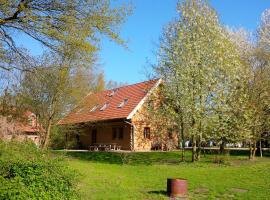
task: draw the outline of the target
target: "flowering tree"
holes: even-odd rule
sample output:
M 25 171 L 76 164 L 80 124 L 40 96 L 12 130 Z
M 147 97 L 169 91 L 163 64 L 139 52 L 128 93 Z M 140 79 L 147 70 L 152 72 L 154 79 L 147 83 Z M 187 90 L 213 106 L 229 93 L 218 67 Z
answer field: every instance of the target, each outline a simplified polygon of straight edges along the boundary
M 164 78 L 165 84 L 163 93 L 168 101 L 171 102 L 164 107 L 181 128 L 189 135 L 192 140 L 192 162 L 200 158 L 200 151 L 203 138 L 206 138 L 206 130 L 209 126 L 211 117 L 215 119 L 215 123 L 219 129 L 213 131 L 216 134 L 223 134 L 228 133 L 233 134 L 233 130 L 229 132 L 227 124 L 230 117 L 231 106 L 228 102 L 233 94 L 240 79 L 239 75 L 242 63 L 236 47 L 227 36 L 227 32 L 220 24 L 217 15 L 207 2 L 202 0 L 187 0 L 178 5 L 179 18 L 169 24 L 165 30 L 161 41 L 159 55 L 159 62 L 155 69 L 157 75 Z

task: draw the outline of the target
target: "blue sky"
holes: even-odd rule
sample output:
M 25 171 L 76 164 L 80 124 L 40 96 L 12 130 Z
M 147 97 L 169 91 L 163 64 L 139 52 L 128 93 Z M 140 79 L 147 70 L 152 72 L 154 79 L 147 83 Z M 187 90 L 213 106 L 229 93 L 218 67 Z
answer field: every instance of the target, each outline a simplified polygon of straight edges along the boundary
M 158 40 L 162 33 L 162 28 L 170 21 L 177 16 L 176 9 L 177 0 L 133 0 L 134 11 L 132 15 L 128 17 L 126 23 L 122 26 L 121 33 L 122 38 L 128 40 L 128 45 L 129 49 L 127 50 L 120 46 L 119 46 L 105 38 L 102 42 L 101 46 L 102 48 L 99 54 L 99 62 L 105 74 L 106 80 L 115 80 L 113 81 L 132 83 L 139 82 L 147 79 L 145 75 L 145 68 L 151 63 L 155 63 L 156 61 L 154 51 L 157 50 Z M 220 17 L 221 22 L 226 25 L 237 28 L 243 27 L 251 31 L 255 30 L 259 23 L 261 14 L 265 9 L 270 8 L 270 0 L 209 0 L 211 5 L 216 9 Z M 25 38 L 21 38 L 20 41 L 28 47 L 30 48 L 32 53 L 37 54 L 41 52 L 40 45 L 35 42 Z
M 134 12 L 128 19 L 122 30 L 122 37 L 129 40 L 128 45 L 130 50 L 128 51 L 106 40 L 102 44 L 102 49 L 100 53 L 100 62 L 103 67 L 107 79 L 111 79 L 122 82 L 132 83 L 141 81 L 146 79 L 145 70 L 150 63 L 156 63 L 154 52 L 157 48 L 159 38 L 162 33 L 162 28 L 170 21 L 177 16 L 176 9 L 177 0 L 133 0 Z M 211 5 L 216 9 L 220 17 L 222 23 L 235 28 L 243 27 L 251 31 L 254 31 L 259 23 L 261 14 L 266 8 L 270 8 L 270 0 L 210 0 Z

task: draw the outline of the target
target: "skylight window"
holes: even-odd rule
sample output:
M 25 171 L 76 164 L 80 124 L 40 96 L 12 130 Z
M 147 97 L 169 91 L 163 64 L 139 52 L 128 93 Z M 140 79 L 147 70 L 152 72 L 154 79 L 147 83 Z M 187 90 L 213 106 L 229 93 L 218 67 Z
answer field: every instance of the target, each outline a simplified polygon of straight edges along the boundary
M 114 89 L 111 91 L 112 92 L 106 95 L 110 97 L 114 96 L 114 95 L 117 91 L 119 89 Z
M 79 113 L 83 111 L 83 108 L 81 108 L 75 113 Z
M 110 94 L 107 95 L 110 97 L 112 97 L 115 93 L 114 89 Z
M 100 111 L 103 111 L 108 107 L 109 103 L 107 101 L 100 109 Z
M 90 112 L 92 112 L 96 111 L 96 110 L 98 106 L 98 104 L 96 105 L 91 109 L 90 108 Z
M 118 108 L 121 108 L 128 103 L 128 99 L 124 99 L 118 106 Z

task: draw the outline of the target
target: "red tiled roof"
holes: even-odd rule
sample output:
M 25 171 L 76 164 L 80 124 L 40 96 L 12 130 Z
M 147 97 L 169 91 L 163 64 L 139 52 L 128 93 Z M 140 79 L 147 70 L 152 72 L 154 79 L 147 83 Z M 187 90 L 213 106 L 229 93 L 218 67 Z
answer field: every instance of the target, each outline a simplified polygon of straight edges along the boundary
M 159 82 L 159 79 L 155 79 L 153 80 L 147 81 L 131 85 L 129 85 L 110 90 L 107 90 L 100 92 L 87 95 L 77 107 L 61 120 L 57 123 L 62 125 L 67 124 L 73 124 L 85 122 L 92 122 L 109 120 L 116 119 L 124 119 L 128 117 L 130 113 L 134 110 L 151 89 Z M 119 108 L 118 105 L 126 99 L 128 99 L 127 103 L 123 107 Z M 105 103 L 108 103 L 106 108 L 102 111 L 100 110 Z M 99 105 L 95 111 L 90 111 L 97 105 Z
M 15 124 L 15 128 L 17 131 L 24 132 L 34 133 L 37 132 L 44 132 L 44 130 L 42 126 L 36 121 L 36 116 L 34 115 L 35 114 L 29 111 L 27 111 L 24 114 L 24 116 L 26 119 L 30 119 L 32 116 L 32 124 L 28 124 L 30 123 L 26 121 L 16 121 Z
M 27 132 L 32 133 L 39 132 L 43 130 L 41 127 L 42 126 L 37 125 L 39 126 L 34 126 L 34 127 L 28 124 L 20 122 L 16 122 L 15 127 L 16 130 L 20 132 Z

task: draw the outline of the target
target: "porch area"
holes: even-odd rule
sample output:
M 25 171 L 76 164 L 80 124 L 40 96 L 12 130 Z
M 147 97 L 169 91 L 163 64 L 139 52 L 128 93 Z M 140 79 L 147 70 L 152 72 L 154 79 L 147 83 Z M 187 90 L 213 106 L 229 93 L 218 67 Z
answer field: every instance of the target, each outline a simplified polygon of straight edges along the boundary
M 75 143 L 74 147 L 69 149 L 78 149 L 92 151 L 114 151 L 127 150 L 131 150 L 131 127 L 128 123 L 121 121 L 115 121 L 113 122 L 85 124 L 73 127 L 71 131 L 69 131 L 67 138 L 67 143 L 72 140 L 74 144 Z M 67 147 L 66 149 L 68 149 L 68 145 Z

